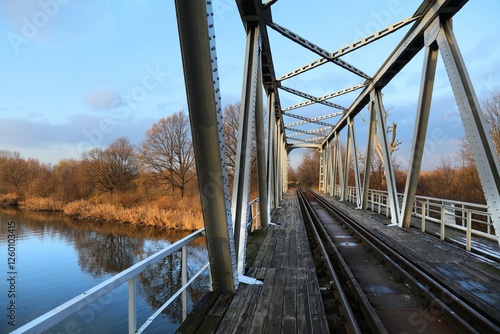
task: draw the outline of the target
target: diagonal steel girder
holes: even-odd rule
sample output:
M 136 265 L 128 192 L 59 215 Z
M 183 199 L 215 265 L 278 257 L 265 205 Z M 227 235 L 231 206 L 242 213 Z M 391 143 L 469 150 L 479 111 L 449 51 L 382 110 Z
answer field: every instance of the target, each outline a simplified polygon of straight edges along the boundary
M 321 99 L 295 89 L 280 85 L 278 87 L 288 92 L 298 96 L 303 97 L 311 101 L 314 101 L 314 103 L 318 103 L 341 110 L 346 110 L 346 108 L 334 103 L 326 101 L 326 99 L 321 100 Z
M 330 57 L 334 59 L 345 55 L 355 50 L 365 46 L 381 38 L 394 32 L 403 27 L 416 20 L 420 16 L 412 16 L 412 17 L 402 20 L 385 28 L 349 45 L 331 53 Z M 331 61 L 330 59 L 324 58 L 320 58 L 308 64 L 286 74 L 279 78 L 278 81 L 282 81 L 290 78 L 300 74 Z
M 267 21 L 266 24 L 273 29 L 279 33 L 297 43 L 311 51 L 321 56 L 328 61 L 332 62 L 337 65 L 355 74 L 368 80 L 372 78 L 367 74 L 337 57 L 332 57 L 332 54 L 324 49 L 323 49 L 311 42 L 283 27 L 278 24 L 273 22 Z
M 347 125 L 347 121 L 349 117 L 355 117 L 369 103 L 371 92 L 375 89 L 383 89 L 413 58 L 424 46 L 424 40 L 423 35 L 426 28 L 432 23 L 434 19 L 440 15 L 444 18 L 452 18 L 469 0 L 435 0 L 431 2 L 423 2 L 413 16 L 418 18 L 415 23 L 410 29 L 402 40 L 387 59 L 374 76 L 373 80 L 369 82 L 367 87 L 363 90 L 334 127 L 323 144 L 324 147 L 327 141 L 329 141 Z
M 315 101 L 311 100 L 296 104 L 283 109 L 283 113 L 284 112 L 300 108 L 309 105 L 317 103 L 323 103 L 323 101 L 336 97 L 343 95 L 356 90 L 368 86 L 365 84 L 362 84 L 351 87 L 332 93 L 320 97 Z
M 324 128 L 320 128 L 311 130 L 303 130 L 292 128 L 286 128 L 284 129 L 299 133 L 300 134 L 307 134 L 316 135 L 316 133 L 329 130 L 331 128 L 327 127 L 322 127 Z M 323 137 L 324 137 L 324 135 L 318 135 L 316 136 Z M 293 136 L 295 135 L 290 135 Z
M 289 138 L 289 136 L 286 136 L 287 139 L 293 139 L 295 141 L 308 143 L 312 142 L 313 143 L 318 143 L 319 145 L 319 140 L 321 139 L 317 138 L 302 139 L 298 138 Z
M 263 5 L 264 8 L 268 8 L 278 1 L 279 0 L 267 0 Z
M 333 125 L 325 122 L 320 121 L 326 119 L 341 115 L 344 113 L 340 112 L 338 113 L 329 114 L 313 118 L 309 118 L 302 116 L 288 113 L 284 114 L 283 115 L 303 120 L 298 122 L 288 124 L 284 126 L 285 128 L 304 124 L 313 123 L 329 127 L 329 128 L 333 127 Z
M 288 137 L 286 138 L 296 137 L 301 136 L 306 134 L 302 133 L 294 133 L 286 136 Z M 314 136 L 319 138 L 323 138 L 326 136 L 322 135 L 314 134 L 310 134 L 308 135 Z

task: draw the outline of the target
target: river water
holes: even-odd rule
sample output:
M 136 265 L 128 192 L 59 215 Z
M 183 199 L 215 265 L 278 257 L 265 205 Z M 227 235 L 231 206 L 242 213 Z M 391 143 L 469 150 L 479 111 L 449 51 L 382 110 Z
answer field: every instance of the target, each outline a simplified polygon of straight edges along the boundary
M 184 233 L 123 225 L 76 221 L 63 216 L 59 213 L 23 212 L 15 210 L 0 210 L 0 333 L 8 333 L 100 283 L 188 234 Z M 123 285 L 61 323 L 46 333 L 126 333 L 128 329 L 127 283 Z M 179 251 L 156 264 L 137 278 L 137 322 L 140 327 L 181 285 L 181 256 Z M 145 333 L 172 333 L 182 322 L 182 303 L 178 300 L 166 309 L 147 329 Z M 205 239 L 199 238 L 188 246 L 188 279 L 208 261 Z M 188 312 L 208 290 L 209 275 L 206 271 L 188 291 Z

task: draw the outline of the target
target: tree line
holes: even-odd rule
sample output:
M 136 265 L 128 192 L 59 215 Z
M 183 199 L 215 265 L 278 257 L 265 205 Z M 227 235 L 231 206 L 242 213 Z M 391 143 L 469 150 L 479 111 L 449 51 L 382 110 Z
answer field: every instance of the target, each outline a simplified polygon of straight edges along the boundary
M 0 150 L 0 204 L 9 205 L 35 198 L 50 199 L 61 207 L 67 203 L 83 199 L 101 202 L 109 202 L 127 207 L 144 203 L 150 203 L 162 198 L 165 203 L 188 196 L 193 197 L 197 202 L 198 190 L 196 179 L 196 170 L 188 114 L 182 110 L 157 121 L 145 134 L 145 138 L 139 145 L 134 145 L 125 137 L 118 138 L 106 147 L 98 147 L 82 153 L 80 159 L 64 159 L 54 164 L 42 163 L 38 159 L 21 157 L 19 152 Z M 224 110 L 224 138 L 227 150 L 226 155 L 231 180 L 234 172 L 239 111 L 239 103 L 227 105 Z
M 44 163 L 32 158 L 22 158 L 18 152 L 0 150 L 0 204 L 8 205 L 32 198 L 48 198 L 61 205 L 83 199 L 91 199 L 98 202 L 109 202 L 127 207 L 145 203 L 162 203 L 171 207 L 179 200 L 187 196 L 197 202 L 199 198 L 195 164 L 188 116 L 183 110 L 157 121 L 145 134 L 145 138 L 139 145 L 134 145 L 125 137 L 119 138 L 107 146 L 93 149 L 82 153 L 80 159 L 64 159 L 53 165 Z M 480 203 L 485 202 L 470 146 L 464 138 L 460 143 L 459 153 L 455 161 L 444 159 L 438 167 L 431 171 L 421 171 L 417 192 L 421 195 Z M 223 128 L 229 179 L 233 180 L 238 133 L 239 113 L 239 102 L 224 107 Z M 319 154 L 311 149 L 305 153 L 302 161 L 296 170 L 289 168 L 289 181 L 317 187 L 319 180 Z M 496 91 L 483 102 L 483 111 L 496 149 L 500 151 L 500 91 Z M 371 167 L 370 188 L 382 190 L 386 188 L 380 143 L 376 142 Z M 394 164 L 398 191 L 403 192 L 407 173 L 402 170 L 396 158 L 392 157 Z M 391 153 L 396 152 L 401 142 L 396 138 L 397 123 L 387 125 L 391 146 Z M 354 185 L 354 171 L 352 161 L 349 170 L 349 185 Z M 359 162 L 362 170 L 367 162 L 362 155 Z M 253 177 L 252 192 L 256 190 L 255 177 Z M 251 172 L 256 173 L 255 160 Z

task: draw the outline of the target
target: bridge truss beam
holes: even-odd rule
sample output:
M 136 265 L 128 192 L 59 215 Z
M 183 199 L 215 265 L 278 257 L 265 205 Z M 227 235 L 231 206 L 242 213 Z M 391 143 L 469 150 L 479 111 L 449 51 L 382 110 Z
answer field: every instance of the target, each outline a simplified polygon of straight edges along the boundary
M 246 32 L 247 40 L 244 67 L 242 95 L 240 106 L 237 150 L 235 160 L 235 166 L 233 190 L 231 207 L 237 258 L 237 269 L 239 276 L 244 276 L 247 231 L 247 222 L 248 206 L 250 191 L 252 151 L 252 144 L 254 137 L 254 124 L 257 111 L 262 113 L 262 106 L 257 106 L 258 102 L 262 103 L 262 97 L 258 98 L 257 93 L 262 94 L 259 88 L 260 53 L 259 36 L 259 30 L 257 22 L 248 22 L 246 26 Z M 263 127 L 263 121 L 257 125 Z M 260 155 L 262 160 L 261 151 Z
M 326 100 L 346 94 L 362 88 L 366 86 L 365 84 L 360 84 L 362 85 L 358 85 L 344 89 L 343 89 L 339 91 L 327 94 L 323 96 L 317 98 L 313 96 L 313 99 L 290 106 L 283 109 L 283 112 L 285 112 L 303 107 L 317 103 L 321 103 Z M 342 107 L 338 105 L 337 109 L 345 110 L 346 108 Z M 279 87 L 283 88 L 283 86 Z
M 318 98 L 303 92 L 299 91 L 295 89 L 280 85 L 279 88 L 286 91 L 290 93 L 307 99 L 312 103 L 318 103 L 334 108 L 341 110 L 345 110 L 346 108 L 337 104 L 330 102 L 325 98 Z M 291 110 L 290 108 L 286 108 L 282 111 Z M 296 108 L 291 108 L 294 109 Z
M 217 67 L 217 59 L 215 51 L 215 37 L 212 19 L 213 15 L 211 3 L 197 0 L 175 0 L 176 10 L 186 89 L 194 149 L 197 167 L 201 198 L 212 279 L 212 290 L 220 292 L 234 292 L 238 285 L 238 277 L 236 265 L 235 249 L 229 198 L 229 185 L 225 160 L 225 153 L 222 126 L 222 109 L 220 103 L 220 98 Z
M 267 25 L 279 33 L 302 46 L 307 49 L 317 54 L 327 60 L 365 79 L 370 80 L 371 78 L 370 76 L 355 67 L 340 59 L 335 57 L 332 57 L 331 53 L 300 36 L 292 32 L 288 29 L 274 22 L 268 21 Z
M 416 20 L 419 16 L 415 16 L 403 20 L 391 25 L 364 38 L 338 50 L 331 53 L 331 58 L 338 58 L 367 45 L 375 41 L 392 33 Z M 329 59 L 325 58 L 320 58 L 306 65 L 299 68 L 284 75 L 277 80 L 281 81 L 286 80 L 310 70 L 314 68 L 329 62 Z

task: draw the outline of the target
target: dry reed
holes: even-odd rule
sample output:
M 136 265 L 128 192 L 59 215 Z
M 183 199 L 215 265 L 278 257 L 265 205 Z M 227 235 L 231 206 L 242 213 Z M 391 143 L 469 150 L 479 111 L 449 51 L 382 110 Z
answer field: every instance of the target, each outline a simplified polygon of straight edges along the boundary
M 35 211 L 61 211 L 64 204 L 60 201 L 49 198 L 36 197 L 34 198 L 29 198 L 22 202 L 21 206 L 23 209 Z
M 155 205 L 145 206 L 136 206 L 129 208 L 120 207 L 108 203 L 96 204 L 83 200 L 79 200 L 64 205 L 63 210 L 64 214 L 75 218 L 99 221 L 125 223 L 136 225 L 152 226 L 156 227 L 192 231 L 203 227 L 203 220 L 201 210 L 192 209 L 188 208 L 162 209 Z
M 21 199 L 20 196 L 14 193 L 9 193 L 5 194 L 1 194 L 0 197 L 0 207 L 18 206 L 16 205 L 18 205 Z

